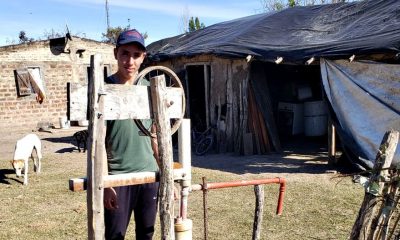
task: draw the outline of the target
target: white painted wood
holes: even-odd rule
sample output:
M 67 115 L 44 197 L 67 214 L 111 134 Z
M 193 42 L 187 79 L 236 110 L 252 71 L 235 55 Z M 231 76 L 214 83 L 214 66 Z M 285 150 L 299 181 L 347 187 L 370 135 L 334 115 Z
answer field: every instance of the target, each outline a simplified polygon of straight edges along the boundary
M 105 120 L 128 119 L 148 119 L 153 118 L 153 114 L 150 110 L 150 91 L 148 86 L 142 86 L 132 85 L 132 86 L 116 84 L 107 84 L 100 90 L 101 94 L 105 94 L 104 112 L 103 113 Z M 87 98 L 87 86 L 83 86 L 76 83 L 71 83 L 70 104 L 70 120 L 76 121 L 81 120 L 86 120 Z M 166 99 L 170 106 L 167 109 L 167 116 L 170 118 L 180 118 L 182 114 L 182 89 L 178 88 L 167 88 Z

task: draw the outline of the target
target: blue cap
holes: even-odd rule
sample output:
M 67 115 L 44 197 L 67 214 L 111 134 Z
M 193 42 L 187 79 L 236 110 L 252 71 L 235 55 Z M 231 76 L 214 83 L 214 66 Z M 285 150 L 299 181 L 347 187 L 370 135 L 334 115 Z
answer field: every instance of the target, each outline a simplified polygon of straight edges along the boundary
M 128 30 L 121 32 L 117 39 L 116 46 L 118 47 L 122 45 L 133 43 L 135 43 L 139 44 L 145 51 L 146 49 L 144 41 L 144 37 L 135 29 L 131 29 L 129 30 Z

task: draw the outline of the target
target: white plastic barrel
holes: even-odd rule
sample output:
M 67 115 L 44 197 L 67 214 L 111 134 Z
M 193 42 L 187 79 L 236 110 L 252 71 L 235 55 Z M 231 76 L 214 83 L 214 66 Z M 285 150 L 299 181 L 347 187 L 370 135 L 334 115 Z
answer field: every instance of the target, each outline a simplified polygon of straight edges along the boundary
M 68 129 L 70 127 L 70 123 L 66 116 L 61 117 L 59 118 L 60 128 L 63 129 Z
M 304 132 L 305 136 L 321 136 L 327 133 L 327 111 L 326 106 L 324 101 L 313 101 L 311 102 L 304 102 Z

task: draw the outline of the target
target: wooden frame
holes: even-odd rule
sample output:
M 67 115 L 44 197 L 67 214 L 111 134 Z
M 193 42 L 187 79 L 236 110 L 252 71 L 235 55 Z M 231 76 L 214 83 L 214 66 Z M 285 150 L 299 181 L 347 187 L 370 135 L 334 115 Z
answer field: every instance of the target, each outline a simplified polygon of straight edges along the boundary
M 154 117 L 157 128 L 157 136 L 159 157 L 162 164 L 160 175 L 160 212 L 162 239 L 170 240 L 175 239 L 173 213 L 173 190 L 174 172 L 172 168 L 172 147 L 170 131 L 170 118 L 181 116 L 183 89 L 166 88 L 164 75 L 158 76 L 151 79 L 150 94 L 147 86 L 136 86 L 116 85 L 108 86 L 104 85 L 103 68 L 102 60 L 100 55 L 93 55 L 91 59 L 91 75 L 88 88 L 89 94 L 88 102 L 89 108 L 89 138 L 87 164 L 87 195 L 88 217 L 88 239 L 104 239 L 104 218 L 103 189 L 106 187 L 128 185 L 132 184 L 134 176 L 121 175 L 107 176 L 106 166 L 105 135 L 105 120 L 118 119 L 143 119 Z M 184 183 L 183 187 L 187 190 L 190 185 L 190 127 L 185 123 L 186 135 L 188 139 L 180 140 L 180 144 L 187 147 L 179 153 L 180 158 L 189 156 L 189 162 L 181 159 L 183 167 L 181 174 Z M 86 120 L 86 113 L 82 114 L 86 109 L 71 107 L 70 112 L 72 116 L 83 116 Z M 145 181 L 156 181 L 155 175 L 148 178 L 141 176 Z M 76 100 L 71 97 L 72 107 Z M 80 182 L 84 187 L 84 179 L 75 182 Z M 77 99 L 76 106 L 82 107 Z M 183 134 L 179 133 L 180 139 Z

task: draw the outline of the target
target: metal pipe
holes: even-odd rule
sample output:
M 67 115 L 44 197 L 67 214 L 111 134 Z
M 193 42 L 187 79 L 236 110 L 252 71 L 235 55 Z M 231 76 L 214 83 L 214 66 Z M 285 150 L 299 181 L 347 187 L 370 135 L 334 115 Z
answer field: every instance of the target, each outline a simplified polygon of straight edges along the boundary
M 208 238 L 208 215 L 207 204 L 207 200 L 208 184 L 205 177 L 202 178 L 203 182 L 203 209 L 204 217 L 203 215 L 204 221 L 204 240 L 207 240 Z
M 195 191 L 207 189 L 207 190 L 225 188 L 236 187 L 253 185 L 270 184 L 280 184 L 278 202 L 276 214 L 281 216 L 283 209 L 283 203 L 284 195 L 286 188 L 286 180 L 283 178 L 276 177 L 278 178 L 265 179 L 249 180 L 232 181 L 228 182 L 210 183 L 206 183 L 206 187 L 204 189 L 204 184 L 195 184 L 191 185 L 191 191 Z
M 188 203 L 189 187 L 183 187 L 181 193 L 180 210 L 180 216 L 183 220 L 187 219 L 187 211 Z

